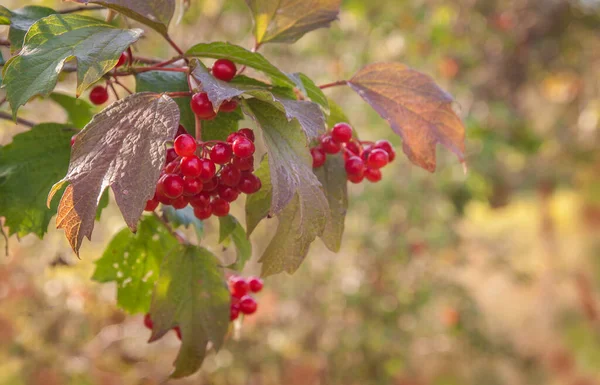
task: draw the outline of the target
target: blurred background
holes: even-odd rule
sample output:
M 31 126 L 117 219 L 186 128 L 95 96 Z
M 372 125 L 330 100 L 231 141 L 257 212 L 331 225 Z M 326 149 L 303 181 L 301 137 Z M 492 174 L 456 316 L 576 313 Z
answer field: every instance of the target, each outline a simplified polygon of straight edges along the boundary
M 0 255 L 0 385 L 227 384 L 274 385 L 344 384 L 449 385 L 596 385 L 600 379 L 600 0 L 344 0 L 339 21 L 330 29 L 310 33 L 294 45 L 265 45 L 263 53 L 286 72 L 303 71 L 320 83 L 348 78 L 367 63 L 398 60 L 429 74 L 454 96 L 467 128 L 467 175 L 451 153 L 440 148 L 438 173 L 432 175 L 412 165 L 402 155 L 385 171 L 382 183 L 352 186 L 347 227 L 341 252 L 333 255 L 317 240 L 302 268 L 294 275 L 269 278 L 259 298 L 259 312 L 238 325 L 223 350 L 209 356 L 198 375 L 179 381 L 165 382 L 180 344 L 173 334 L 150 346 L 141 316 L 128 316 L 115 307 L 115 286 L 91 282 L 94 263 L 113 234 L 126 226 L 112 204 L 97 224 L 92 242 L 84 242 L 81 261 L 72 254 L 62 233 L 51 229 L 43 242 L 33 236 L 9 239 L 9 256 Z M 251 48 L 251 17 L 242 0 L 194 0 L 179 25 L 171 28 L 174 39 L 184 48 L 201 41 L 224 40 Z M 343 106 L 362 139 L 389 139 L 400 148 L 402 142 L 357 95 L 336 87 L 325 92 Z M 38 122 L 64 121 L 64 112 L 48 102 L 34 101 L 21 110 L 23 117 Z M 138 48 L 143 55 L 169 58 L 173 54 L 157 35 L 149 31 Z M 253 236 L 255 262 L 265 246 L 276 223 L 262 223 Z M 217 222 L 209 220 L 205 244 L 221 256 L 232 252 L 217 248 Z M 10 143 L 12 136 L 26 129 L 0 120 L 0 144 Z M 53 1 L 2 1 L 9 9 L 32 4 L 63 8 L 74 5 Z M 58 89 L 74 93 L 74 79 L 68 75 Z M 258 274 L 258 264 L 249 263 L 243 275 Z M 243 206 L 234 210 L 243 221 Z

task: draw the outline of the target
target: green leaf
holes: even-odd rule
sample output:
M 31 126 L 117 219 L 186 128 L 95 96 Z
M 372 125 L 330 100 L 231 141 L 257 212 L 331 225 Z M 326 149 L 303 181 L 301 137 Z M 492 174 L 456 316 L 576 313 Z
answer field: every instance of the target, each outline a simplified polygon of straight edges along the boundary
M 149 26 L 165 36 L 168 34 L 168 28 L 174 14 L 176 5 L 175 0 L 70 0 L 76 2 L 85 4 L 92 3 L 98 4 L 114 10 L 141 23 Z
M 9 18 L 10 22 L 5 24 L 10 24 L 9 35 L 9 40 L 11 44 L 11 51 L 14 52 L 22 48 L 25 35 L 30 27 L 38 20 L 56 13 L 56 11 L 48 7 L 36 6 L 26 6 L 22 8 L 12 11 L 7 10 L 3 11 L 0 11 L 0 13 Z
M 207 345 L 209 341 L 213 343 L 215 350 L 219 350 L 223 343 L 229 326 L 230 294 L 217 258 L 206 249 L 191 245 L 178 245 L 166 258 L 161 268 L 160 276 L 155 288 L 150 311 L 153 327 L 150 341 L 154 341 L 162 337 L 174 327 L 179 326 L 182 336 L 182 342 L 179 354 L 174 364 L 175 370 L 170 377 L 178 378 L 190 375 L 199 369 L 206 354 Z
M 187 206 L 183 209 L 176 209 L 171 206 L 162 206 L 162 211 L 175 229 L 181 226 L 188 228 L 193 225 L 197 236 L 198 241 L 200 241 L 204 234 L 204 222 L 198 219 L 194 214 L 192 206 Z
M 322 235 L 329 218 L 328 204 L 320 183 L 312 171 L 312 161 L 305 136 L 296 120 L 288 122 L 283 114 L 271 104 L 255 99 L 248 99 L 245 104 L 263 130 L 263 135 L 267 148 L 272 188 L 272 200 L 270 214 L 278 215 L 279 226 L 276 233 L 260 260 L 263 264 L 262 274 L 266 276 L 285 271 L 292 273 L 296 271 L 306 256 L 309 246 L 317 236 Z
M 252 257 L 252 246 L 247 237 L 244 229 L 234 216 L 229 215 L 224 217 L 219 217 L 220 228 L 219 244 L 231 238 L 236 248 L 237 256 L 236 262 L 229 268 L 239 271 L 242 271 L 246 263 Z
M 338 252 L 340 250 L 342 238 L 344 230 L 345 219 L 348 207 L 347 180 L 343 158 L 339 155 L 328 155 L 325 165 L 315 170 L 314 171 L 322 185 L 329 204 L 330 216 L 329 220 L 322 235 L 320 236 L 327 248 L 334 252 Z
M 65 125 L 48 123 L 37 125 L 29 131 L 14 136 L 12 143 L 0 148 L 0 216 L 6 217 L 6 225 L 9 229 L 9 233 L 23 236 L 32 233 L 41 238 L 46 232 L 51 218 L 58 204 L 53 204 L 53 210 L 49 210 L 46 206 L 46 197 L 55 181 L 62 177 L 68 169 L 70 150 L 70 138 L 76 132 Z
M 306 0 L 302 1 L 292 0 L 281 0 L 277 1 L 267 0 L 245 0 L 250 8 L 254 19 L 254 34 L 257 44 L 272 42 L 292 43 L 296 41 L 306 33 L 319 28 L 328 27 L 338 16 L 340 10 L 341 0 Z
M 327 127 L 332 127 L 336 124 L 342 122 L 349 123 L 349 120 L 342 108 L 338 104 L 329 98 L 328 100 L 330 108 L 330 112 L 327 123 Z
M 248 196 L 246 200 L 245 210 L 246 212 L 246 225 L 248 237 L 250 236 L 262 219 L 268 216 L 271 210 L 272 196 L 272 190 L 271 177 L 269 168 L 268 155 L 265 155 L 262 160 L 258 168 L 256 169 L 255 174 L 262 182 L 262 188 L 257 192 Z
M 296 95 L 293 88 L 286 86 L 272 86 L 272 85 L 253 78 L 248 77 L 244 75 L 238 75 L 229 82 L 230 85 L 235 85 L 257 87 L 265 89 L 276 95 L 290 99 L 296 99 Z
M 329 101 L 321 89 L 306 75 L 302 73 L 295 73 L 287 75 L 293 81 L 303 94 L 307 96 L 310 100 L 318 104 L 322 107 L 326 114 L 330 113 Z
M 215 140 L 224 141 L 227 139 L 228 135 L 238 130 L 240 121 L 245 117 L 239 107 L 236 111 L 225 113 L 219 113 L 215 119 L 202 121 L 202 139 L 205 141 L 211 141 Z
M 38 21 L 29 29 L 24 41 L 24 46 L 20 54 L 9 60 L 3 70 L 4 84 L 15 117 L 19 108 L 35 95 L 48 95 L 56 86 L 58 75 L 66 60 L 73 57 L 77 59 L 77 76 L 78 80 L 77 95 L 94 83 L 115 66 L 122 52 L 140 37 L 143 31 L 139 30 L 123 30 L 93 18 L 72 14 L 66 15 L 52 15 Z
M 10 25 L 11 19 L 13 17 L 13 13 L 8 9 L 5 7 L 0 5 L 0 25 Z
M 138 232 L 134 234 L 127 228 L 123 229 L 113 237 L 100 259 L 96 261 L 96 268 L 92 278 L 99 282 L 117 282 L 117 302 L 119 307 L 131 314 L 148 312 L 152 297 L 152 291 L 159 276 L 161 264 L 166 255 L 177 247 L 178 241 L 158 219 L 153 216 L 145 216 L 138 226 Z
M 90 122 L 94 115 L 93 107 L 87 102 L 79 98 L 72 97 L 72 96 L 60 93 L 51 93 L 50 98 L 57 103 L 67 112 L 68 118 L 68 122 L 77 128 L 81 129 Z
M 271 78 L 275 84 L 290 86 L 294 86 L 294 82 L 276 67 L 267 60 L 264 56 L 259 53 L 249 51 L 239 46 L 223 42 L 215 42 L 213 43 L 204 43 L 198 44 L 192 47 L 186 52 L 186 56 L 204 57 L 218 59 L 228 59 L 239 65 L 243 65 L 257 70 L 263 72 Z

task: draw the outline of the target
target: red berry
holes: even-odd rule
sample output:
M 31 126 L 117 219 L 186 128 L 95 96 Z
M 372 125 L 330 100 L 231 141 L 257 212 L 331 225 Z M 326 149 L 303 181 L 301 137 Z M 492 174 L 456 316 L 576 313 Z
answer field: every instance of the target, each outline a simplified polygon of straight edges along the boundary
M 345 167 L 347 174 L 352 175 L 360 176 L 364 174 L 365 166 L 363 161 L 360 157 L 356 156 L 351 156 L 345 163 Z
M 228 144 L 224 143 L 218 143 L 213 146 L 210 152 L 210 157 L 214 163 L 219 164 L 224 164 L 228 163 L 231 159 L 232 155 L 232 149 Z
M 389 163 L 389 156 L 387 152 L 381 149 L 375 148 L 370 153 L 367 158 L 366 163 L 369 168 L 379 169 L 383 167 Z
M 182 157 L 186 157 L 193 156 L 195 153 L 197 148 L 197 144 L 195 139 L 191 135 L 187 134 L 184 134 L 177 137 L 174 142 L 174 149 L 177 154 Z
M 217 189 L 219 197 L 227 201 L 228 202 L 234 202 L 239 196 L 239 192 L 236 188 L 223 185 L 219 185 Z
M 232 321 L 236 320 L 239 316 L 240 311 L 239 306 L 240 305 L 234 304 L 232 303 L 230 307 L 230 321 Z
M 179 326 L 174 327 L 173 329 L 176 333 L 177 336 L 180 341 L 182 340 L 182 335 L 181 330 Z
M 366 162 L 370 154 L 374 149 L 374 147 L 370 145 L 368 145 L 363 148 L 363 152 L 360 155 L 364 162 Z
M 203 181 L 207 181 L 211 179 L 215 176 L 216 172 L 216 167 L 214 162 L 208 159 L 204 158 L 203 158 L 201 159 L 200 160 L 200 171 L 199 178 Z
M 70 140 L 70 146 L 73 147 L 75 143 L 77 135 L 78 134 L 76 134 L 72 136 Z
M 216 198 L 212 200 L 211 205 L 212 210 L 214 215 L 220 217 L 225 216 L 229 214 L 230 206 L 229 202 L 221 198 Z
M 351 182 L 355 184 L 357 184 L 361 183 L 364 179 L 364 174 L 356 175 L 347 174 L 347 179 Z
M 126 52 L 122 52 L 120 56 L 116 65 L 116 67 L 120 67 L 125 64 L 129 57 L 127 53 Z
M 247 281 L 243 278 L 234 276 L 235 277 L 230 278 L 229 283 L 231 290 L 231 295 L 234 297 L 241 298 L 247 294 L 249 290 L 249 285 Z
M 234 187 L 238 185 L 240 181 L 241 175 L 241 171 L 230 164 L 228 164 L 221 169 L 220 174 L 220 182 L 227 186 Z
M 226 101 L 221 104 L 219 111 L 222 112 L 229 113 L 227 112 L 232 112 L 236 110 L 238 106 L 238 102 L 237 101 L 232 99 L 233 100 Z
M 354 155 L 360 156 L 362 149 L 360 145 L 356 142 L 355 141 L 351 141 L 347 143 L 346 144 L 346 150 L 352 152 L 353 156 Z
M 194 196 L 198 194 L 202 191 L 203 187 L 203 183 L 199 180 L 195 178 L 185 177 L 184 180 L 184 195 L 187 196 Z
M 209 218 L 212 214 L 212 209 L 210 205 L 206 206 L 196 207 L 194 207 L 194 214 L 197 218 L 201 220 L 205 220 Z
M 338 143 L 348 143 L 352 138 L 352 128 L 349 124 L 345 123 L 338 123 L 333 127 L 331 135 L 333 140 Z
M 318 168 L 324 165 L 326 161 L 326 154 L 321 147 L 315 147 L 310 150 L 312 156 L 313 162 L 313 168 Z
M 242 136 L 243 135 L 238 132 L 234 132 L 234 133 L 229 134 L 226 140 L 227 143 L 231 144 L 240 136 Z
M 188 202 L 186 198 L 182 195 L 175 199 L 173 201 L 171 205 L 176 209 L 181 209 L 185 208 L 188 204 Z
M 225 59 L 218 59 L 214 64 L 212 68 L 213 76 L 221 80 L 228 82 L 232 80 L 235 76 L 237 71 L 236 65 L 232 61 Z
M 390 142 L 386 140 L 380 140 L 376 142 L 374 147 L 385 151 L 388 153 L 389 161 L 390 162 L 392 162 L 395 158 L 395 152 Z
M 381 170 L 372 168 L 368 168 L 365 172 L 364 175 L 366 179 L 373 183 L 377 183 L 378 182 L 382 179 L 382 175 Z
M 232 145 L 232 149 L 234 154 L 239 157 L 243 158 L 248 157 L 253 155 L 255 151 L 255 146 L 253 142 L 249 139 L 244 136 L 240 136 L 235 139 Z
M 204 182 L 203 190 L 204 192 L 208 192 L 215 191 L 219 184 L 219 179 L 218 181 L 217 177 L 214 177 L 209 180 Z
M 152 330 L 153 328 L 153 321 L 152 321 L 149 313 L 146 313 L 144 317 L 144 326 L 149 329 Z
M 238 186 L 238 189 L 242 192 L 249 195 L 257 192 L 261 189 L 262 185 L 261 180 L 255 175 L 249 172 L 244 172 L 241 176 Z
M 190 156 L 187 156 L 181 159 L 180 166 L 181 172 L 185 177 L 196 178 L 200 176 L 202 171 L 202 163 L 198 157 L 194 155 Z
M 249 287 L 252 292 L 256 293 L 261 291 L 263 287 L 263 280 L 257 277 L 251 277 L 248 281 Z
M 150 212 L 154 211 L 158 206 L 159 204 L 159 202 L 157 198 L 153 198 L 153 199 L 148 200 L 145 206 L 145 209 L 143 210 Z
M 165 166 L 164 171 L 167 174 L 173 174 L 178 173 L 178 172 L 180 168 L 180 161 L 174 160 L 176 161 L 174 161 L 170 163 Z
M 252 129 L 248 128 L 243 128 L 239 130 L 238 133 L 245 136 L 253 142 L 255 141 L 255 135 Z
M 239 158 L 241 157 L 234 156 L 232 161 L 232 165 L 236 168 L 241 171 L 252 171 L 254 168 L 254 159 L 252 156 L 244 158 Z
M 196 195 L 189 199 L 189 202 L 191 206 L 195 208 L 204 207 L 204 208 L 210 206 L 210 195 L 204 192 Z
M 325 153 L 331 154 L 335 154 L 341 151 L 341 144 L 335 142 L 331 136 L 329 135 L 325 135 L 321 140 L 321 145 Z
M 184 184 L 183 178 L 181 176 L 173 174 L 167 174 L 159 180 L 159 185 L 158 189 L 168 198 L 175 199 L 179 197 L 183 194 Z
M 170 163 L 176 159 L 177 159 L 178 156 L 174 149 L 175 148 L 169 148 L 168 150 L 167 148 L 166 159 L 166 163 Z
M 91 102 L 96 105 L 100 105 L 105 103 L 108 100 L 109 96 L 108 92 L 106 88 L 101 86 L 95 86 L 91 91 L 89 97 Z
M 197 93 L 192 96 L 191 103 L 191 107 L 193 111 L 199 118 L 207 120 L 213 119 L 216 115 L 212 102 L 209 99 L 207 93 Z
M 247 295 L 243 297 L 242 297 L 240 301 L 239 306 L 240 310 L 243 314 L 248 315 L 255 313 L 257 309 L 257 304 L 255 300 L 251 296 Z
M 165 195 L 161 192 L 159 195 L 158 191 L 156 197 L 158 201 L 164 205 L 170 205 L 173 203 L 173 199 L 170 198 Z

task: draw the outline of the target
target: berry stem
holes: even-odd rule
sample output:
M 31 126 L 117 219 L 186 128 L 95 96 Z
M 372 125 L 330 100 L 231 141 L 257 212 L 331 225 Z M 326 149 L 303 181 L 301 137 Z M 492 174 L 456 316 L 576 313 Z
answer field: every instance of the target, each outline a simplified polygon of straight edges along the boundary
M 115 77 L 113 81 L 120 86 L 126 91 L 130 94 L 133 94 L 133 92 L 126 86 L 122 83 Z
M 131 67 L 132 67 L 134 62 L 133 59 L 133 52 L 131 46 L 129 46 L 127 50 L 128 54 L 128 66 Z
M 324 89 L 338 86 L 342 86 L 347 85 L 348 82 L 345 80 L 341 80 L 339 81 L 338 81 L 326 84 L 319 86 L 320 89 Z
M 108 80 L 107 79 L 107 84 L 111 89 L 116 99 L 116 100 L 120 100 L 118 93 L 115 87 L 114 86 L 112 81 Z
M 189 97 L 193 95 L 193 93 L 189 91 L 181 91 L 179 92 L 166 92 L 165 94 L 173 98 L 180 97 Z
M 202 138 L 202 124 L 201 120 L 198 115 L 194 114 L 195 118 L 195 137 L 197 142 L 201 142 Z
M 20 118 L 16 118 L 16 123 L 25 126 L 32 128 L 37 124 L 28 120 Z M 10 114 L 0 111 L 0 119 L 2 119 L 11 121 L 15 121 Z

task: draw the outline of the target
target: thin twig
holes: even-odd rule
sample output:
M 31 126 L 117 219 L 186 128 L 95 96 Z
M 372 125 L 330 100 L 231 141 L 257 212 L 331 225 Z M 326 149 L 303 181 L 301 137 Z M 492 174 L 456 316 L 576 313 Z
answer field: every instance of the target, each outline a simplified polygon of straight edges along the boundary
M 0 100 L 0 107 L 7 101 L 7 97 L 6 96 L 1 99 Z
M 108 85 L 111 89 L 115 96 L 116 100 L 120 100 L 118 93 L 115 88 L 112 82 L 113 81 L 108 80 L 107 83 Z
M 101 10 L 105 9 L 104 7 L 100 6 L 79 6 L 81 7 L 77 7 L 58 11 L 58 13 L 63 14 L 67 14 L 79 12 L 84 11 L 90 11 Z
M 344 80 L 326 84 L 319 86 L 320 89 L 324 89 L 338 86 L 342 86 L 347 85 L 348 81 Z
M 202 124 L 201 120 L 198 115 L 194 114 L 195 120 L 195 137 L 197 142 L 201 142 L 202 140 Z
M 32 128 L 32 127 L 36 126 L 36 123 L 30 121 L 25 119 L 20 118 L 16 117 L 16 123 L 25 126 Z M 15 121 L 10 114 L 0 111 L 0 119 Z
M 120 86 L 126 91 L 130 94 L 133 94 L 133 92 L 126 86 L 122 83 L 116 78 L 115 77 L 113 81 Z
M 157 58 L 150 58 L 138 56 L 133 56 L 133 61 L 140 62 L 140 63 L 152 65 L 160 63 L 164 60 L 163 59 Z
M 188 91 L 182 91 L 178 92 L 165 92 L 165 94 L 171 97 L 177 98 L 178 97 L 190 97 L 194 94 L 192 92 Z

